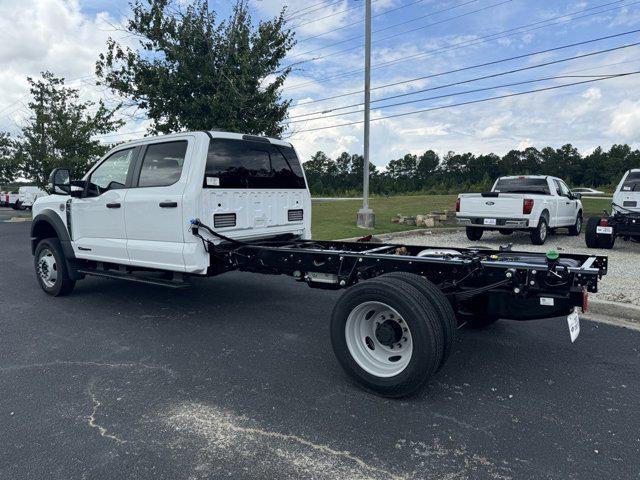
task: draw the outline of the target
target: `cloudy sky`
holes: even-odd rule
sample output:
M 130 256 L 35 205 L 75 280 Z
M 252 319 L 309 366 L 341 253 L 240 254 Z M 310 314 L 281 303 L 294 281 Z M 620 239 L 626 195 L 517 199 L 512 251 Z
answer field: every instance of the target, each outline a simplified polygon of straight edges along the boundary
M 451 105 L 601 78 L 606 75 L 640 71 L 640 45 L 620 48 L 640 41 L 640 1 L 482 0 L 373 0 L 372 119 L 372 161 L 380 166 L 408 152 L 420 153 L 427 149 L 500 153 L 528 146 L 559 146 L 569 141 L 585 153 L 598 145 L 626 142 L 640 148 L 640 75 L 598 81 L 490 101 L 457 106 Z M 282 95 L 293 99 L 289 138 L 304 159 L 320 149 L 334 156 L 345 150 L 356 153 L 362 152 L 362 109 L 364 7 L 361 0 L 312 0 L 306 1 L 250 0 L 255 19 L 273 16 L 286 4 L 291 16 L 290 25 L 295 28 L 298 43 L 285 63 L 296 64 Z M 116 101 L 112 94 L 94 86 L 94 62 L 109 35 L 123 42 L 133 42 L 118 29 L 129 11 L 126 0 L 0 0 L 0 130 L 17 133 L 28 103 L 26 77 L 47 69 L 67 78 L 86 98 Z M 126 117 L 128 122 L 118 135 L 103 139 L 109 141 L 138 137 L 145 121 Z M 232 0 L 210 0 L 210 7 L 225 17 L 230 13 Z M 550 51 L 555 48 L 615 35 L 619 36 Z

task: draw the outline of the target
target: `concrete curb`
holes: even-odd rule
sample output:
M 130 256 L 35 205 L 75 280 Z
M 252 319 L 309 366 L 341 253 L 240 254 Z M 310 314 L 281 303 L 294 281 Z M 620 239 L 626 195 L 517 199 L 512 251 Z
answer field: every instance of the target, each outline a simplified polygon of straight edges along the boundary
M 640 307 L 630 304 L 601 300 L 590 300 L 589 305 L 589 310 L 583 317 L 597 321 L 602 317 L 604 323 L 618 324 L 624 326 L 633 325 L 640 330 Z

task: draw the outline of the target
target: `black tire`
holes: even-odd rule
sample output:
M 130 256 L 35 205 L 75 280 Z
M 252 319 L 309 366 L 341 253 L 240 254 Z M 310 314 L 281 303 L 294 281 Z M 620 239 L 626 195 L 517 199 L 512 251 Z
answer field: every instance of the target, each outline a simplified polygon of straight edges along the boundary
M 468 239 L 472 241 L 476 241 L 480 239 L 481 238 L 483 234 L 483 230 L 482 228 L 470 227 L 466 227 L 466 235 Z
M 437 310 L 423 300 L 424 295 L 407 281 L 396 278 L 386 278 L 382 280 L 378 277 L 352 286 L 340 297 L 333 309 L 330 328 L 332 346 L 337 359 L 346 373 L 350 376 L 362 387 L 378 395 L 395 398 L 404 397 L 415 393 L 422 388 L 437 369 L 442 358 L 444 338 L 440 320 Z M 406 366 L 398 373 L 392 376 L 373 375 L 366 370 L 354 359 L 347 344 L 347 321 L 351 313 L 367 302 L 380 302 L 394 309 L 402 318 L 410 332 L 412 340 L 412 353 Z
M 568 234 L 571 236 L 576 236 L 580 235 L 582 228 L 583 219 L 582 216 L 582 212 L 579 212 L 576 218 L 576 221 L 574 225 L 568 228 Z
M 34 265 L 36 273 L 36 277 L 43 291 L 52 296 L 63 296 L 71 293 L 75 285 L 75 280 L 70 279 L 68 274 L 66 262 L 60 242 L 57 238 L 47 238 L 40 241 L 36 247 L 34 259 Z M 44 268 L 53 268 L 57 273 L 55 280 L 48 284 L 42 270 Z M 54 263 L 44 261 L 46 267 L 41 264 L 50 253 Z
M 605 234 L 597 234 L 597 228 L 600 223 L 601 217 L 590 217 L 587 223 L 587 227 L 585 233 L 585 242 L 588 248 L 593 248 L 610 249 L 614 247 L 616 236 L 615 229 L 611 235 Z
M 510 229 L 500 229 L 499 232 L 500 234 L 505 235 L 512 235 L 514 232 L 514 230 Z
M 448 359 L 450 355 L 457 336 L 457 321 L 455 313 L 450 303 L 446 297 L 438 287 L 430 281 L 422 276 L 405 272 L 394 272 L 378 277 L 378 279 L 393 278 L 404 280 L 423 293 L 424 301 L 430 303 L 438 312 L 440 319 L 444 340 L 442 358 L 437 370 L 441 369 Z
M 541 217 L 536 228 L 532 229 L 530 235 L 532 244 L 537 245 L 543 245 L 546 241 L 549 232 L 548 223 L 545 216 L 541 216 Z

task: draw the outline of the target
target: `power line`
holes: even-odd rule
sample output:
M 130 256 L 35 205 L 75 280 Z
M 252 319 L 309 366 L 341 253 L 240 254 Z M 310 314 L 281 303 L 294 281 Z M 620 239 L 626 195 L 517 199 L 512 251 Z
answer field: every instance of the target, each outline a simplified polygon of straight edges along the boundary
M 545 81 L 567 78 L 591 78 L 600 77 L 611 78 L 613 74 L 597 74 L 593 75 L 559 75 L 515 82 L 463 91 L 433 96 L 424 98 L 393 103 L 376 107 L 378 109 L 382 109 L 440 99 L 475 93 L 509 87 L 517 86 Z M 358 113 L 363 113 L 363 109 L 346 112 L 333 114 L 282 123 L 281 125 L 286 125 L 310 121 L 314 121 Z
M 348 8 L 328 15 L 311 20 L 291 27 L 292 29 L 296 29 L 309 24 L 314 23 L 321 20 L 335 16 L 340 14 L 345 13 L 356 8 L 360 8 L 362 6 L 358 5 L 354 5 L 354 6 Z M 374 3 L 379 0 L 372 0 L 371 4 L 372 3 Z
M 308 14 L 312 12 L 326 8 L 339 3 L 343 3 L 344 0 L 328 0 L 315 5 L 306 7 L 297 11 L 298 13 L 295 12 L 286 17 L 287 20 L 290 20 L 303 17 Z M 310 9 L 315 6 L 319 8 Z M 307 12 L 299 13 L 305 10 Z
M 511 2 L 514 0 L 500 0 L 502 1 L 461 14 L 434 22 L 423 26 L 407 30 L 372 41 L 372 43 L 377 43 L 420 30 L 452 21 L 483 11 L 488 10 Z M 280 71 L 289 68 L 294 65 L 299 65 L 304 63 L 313 62 L 351 51 L 360 49 L 363 47 L 359 45 L 357 46 L 351 47 L 304 60 L 287 65 L 281 68 Z M 309 53 L 321 49 L 317 49 L 305 53 Z
M 413 82 L 432 78 L 448 74 L 455 73 L 488 66 L 524 58 L 537 55 L 574 47 L 631 34 L 640 32 L 640 28 L 629 31 L 574 43 L 537 51 L 531 53 L 514 56 L 498 60 L 483 63 L 423 76 L 417 77 L 407 80 L 380 85 L 372 88 L 372 90 L 376 90 Z M 300 106 L 362 93 L 362 90 L 359 90 L 305 102 L 298 104 Z M 603 53 L 617 49 L 626 48 L 630 45 L 590 53 L 592 54 Z M 539 66 L 544 66 L 548 64 L 558 63 L 559 61 L 547 62 Z M 582 58 L 580 56 L 570 58 Z
M 373 34 L 410 23 L 448 11 L 465 6 L 469 4 L 478 2 L 480 0 L 469 0 L 460 4 L 449 7 L 432 12 L 431 13 L 392 25 L 372 31 Z M 322 47 L 304 52 L 288 57 L 289 58 L 296 58 L 311 53 L 355 40 L 361 39 L 365 35 L 360 35 L 353 37 L 326 45 Z M 385 14 L 388 12 L 382 12 Z M 418 0 L 423 1 L 425 0 Z
M 401 94 L 394 95 L 372 100 L 373 103 L 394 99 L 416 94 L 474 82 L 480 80 L 488 79 L 534 68 L 538 68 L 540 65 L 539 65 L 503 72 L 496 74 L 483 76 L 461 81 L 418 90 Z M 288 120 L 305 117 L 313 115 L 323 115 L 316 118 L 327 118 L 343 114 L 325 115 L 326 114 L 336 111 L 364 105 L 362 102 L 333 108 L 326 110 L 307 113 L 289 117 Z M 568 76 L 568 74 L 581 72 L 618 65 L 631 63 L 640 60 L 639 58 L 633 60 L 621 62 L 612 63 L 595 67 L 574 70 L 566 72 L 564 76 Z M 577 57 L 571 57 L 561 61 L 573 60 Z M 444 97 L 455 94 L 443 94 Z M 464 92 L 472 92 L 475 90 L 467 90 Z M 384 108 L 388 105 L 377 107 L 378 108 Z M 431 97 L 428 99 L 440 98 L 440 97 Z M 498 88 L 506 85 L 499 86 L 490 88 Z M 627 46 L 617 48 L 628 48 Z M 600 75 L 589 75 L 594 77 Z M 582 55 L 577 58 L 583 58 Z M 555 77 L 547 77 L 551 79 Z M 424 99 L 415 101 L 421 101 L 426 99 Z M 342 114 L 353 113 L 349 112 Z M 546 64 L 541 66 L 548 66 Z
M 297 41 L 298 44 L 303 43 L 309 40 L 330 34 L 335 32 L 339 30 L 345 29 L 353 26 L 360 25 L 364 19 L 359 20 L 340 27 L 334 28 L 330 30 L 317 34 L 309 36 Z M 415 1 L 384 11 L 374 15 L 372 15 L 372 19 L 385 15 L 387 15 L 401 9 L 407 8 L 416 4 L 424 2 L 426 0 L 415 0 Z M 478 1 L 480 0 L 473 0 Z
M 554 90 L 568 87 L 578 85 L 591 83 L 610 79 L 639 74 L 640 70 L 626 73 L 613 75 L 607 77 L 588 80 L 553 86 L 532 90 L 497 96 L 474 100 L 447 105 L 435 107 L 408 112 L 384 116 L 371 119 L 371 122 L 387 119 L 400 117 L 461 106 L 480 103 L 519 96 L 546 91 Z M 305 132 L 310 132 L 359 124 L 363 124 L 363 121 L 356 121 L 346 123 L 308 129 L 300 130 L 294 133 L 294 135 Z
M 480 44 L 525 33 L 547 27 L 609 12 L 624 7 L 634 5 L 640 3 L 640 1 L 636 1 L 601 11 L 570 18 L 545 25 L 533 27 L 542 23 L 550 22 L 577 14 L 615 4 L 620 3 L 626 0 L 617 0 L 607 3 L 581 10 L 576 11 L 548 19 L 527 24 L 480 37 L 476 39 L 463 41 L 451 44 L 449 46 L 418 53 L 395 59 L 372 66 L 372 70 L 386 67 L 414 59 L 433 56 L 435 53 L 447 52 Z M 362 69 L 357 69 L 329 76 L 322 77 L 324 82 L 331 80 L 362 73 Z M 312 80 L 290 86 L 283 89 L 283 91 L 288 91 L 298 89 L 316 82 Z

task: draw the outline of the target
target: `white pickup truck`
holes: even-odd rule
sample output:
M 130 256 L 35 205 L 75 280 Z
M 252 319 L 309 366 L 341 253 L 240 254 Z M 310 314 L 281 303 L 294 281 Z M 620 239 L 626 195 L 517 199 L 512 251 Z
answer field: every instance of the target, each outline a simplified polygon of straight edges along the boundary
M 580 193 L 572 193 L 562 179 L 550 176 L 527 175 L 499 177 L 490 192 L 480 193 L 460 194 L 457 199 L 456 208 L 456 216 L 459 224 L 466 226 L 466 234 L 469 240 L 478 241 L 486 230 L 496 230 L 507 236 L 517 230 L 530 231 L 532 244 L 544 245 L 550 230 L 563 227 L 568 229 L 569 235 L 579 235 L 582 227 L 583 211 Z
M 89 275 L 176 288 L 187 287 L 189 277 L 213 276 L 232 271 L 288 276 L 315 289 L 347 289 L 337 301 L 331 315 L 330 330 L 333 349 L 341 366 L 360 385 L 383 396 L 401 397 L 419 390 L 446 361 L 456 344 L 456 330 L 462 323 L 480 328 L 500 319 L 528 320 L 569 315 L 572 341 L 575 337 L 578 319 L 575 307 L 587 308 L 586 292 L 596 292 L 599 278 L 607 272 L 607 257 L 496 250 L 458 249 L 376 243 L 311 240 L 311 200 L 303 170 L 293 146 L 283 140 L 224 132 L 193 132 L 150 138 L 119 145 L 99 161 L 81 180 L 70 180 L 68 169 L 55 169 L 50 176 L 51 195 L 38 198 L 34 204 L 31 240 L 35 274 L 41 288 L 51 296 L 69 295 L 78 281 Z M 216 313 L 216 289 L 210 289 L 212 315 Z M 252 291 L 239 291 L 239 298 L 251 297 Z M 100 289 L 95 283 L 87 285 L 88 291 Z

